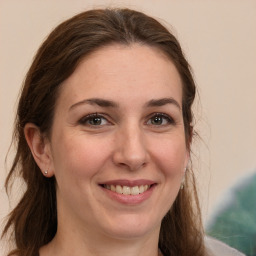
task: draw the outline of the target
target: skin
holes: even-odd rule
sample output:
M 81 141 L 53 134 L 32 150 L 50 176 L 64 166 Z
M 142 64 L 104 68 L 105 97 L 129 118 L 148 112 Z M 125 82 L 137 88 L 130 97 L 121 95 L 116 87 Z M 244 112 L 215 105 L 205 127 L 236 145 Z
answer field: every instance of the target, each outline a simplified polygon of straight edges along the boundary
M 33 155 L 43 174 L 50 177 L 54 175 L 56 180 L 58 219 L 58 230 L 54 239 L 40 250 L 40 255 L 112 255 L 143 255 L 156 256 L 158 252 L 158 240 L 160 227 L 162 219 L 173 203 L 179 191 L 184 172 L 189 156 L 186 146 L 182 113 L 182 83 L 179 75 L 173 63 L 157 49 L 151 47 L 134 44 L 130 46 L 112 45 L 99 49 L 83 60 L 72 75 L 63 83 L 57 103 L 50 138 L 43 138 L 35 124 L 27 124 L 25 128 L 25 134 Z M 154 187 L 147 198 L 138 203 L 131 202 L 127 203 L 118 201 L 109 196 L 109 190 L 104 189 L 100 184 L 119 179 L 132 181 L 144 179 L 154 182 Z M 110 101 L 112 106 L 106 106 L 106 101 L 102 106 L 102 99 Z M 87 115 L 98 114 L 96 118 Z M 48 170 L 47 174 L 43 173 Z

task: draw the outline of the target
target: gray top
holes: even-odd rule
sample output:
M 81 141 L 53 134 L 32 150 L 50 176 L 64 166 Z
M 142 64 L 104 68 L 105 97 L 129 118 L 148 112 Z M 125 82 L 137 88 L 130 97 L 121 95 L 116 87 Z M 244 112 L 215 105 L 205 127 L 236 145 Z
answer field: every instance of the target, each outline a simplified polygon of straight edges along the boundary
M 240 252 L 235 249 L 230 247 L 222 242 L 210 237 L 206 237 L 205 239 L 205 243 L 207 250 L 207 256 L 246 256 L 246 255 Z

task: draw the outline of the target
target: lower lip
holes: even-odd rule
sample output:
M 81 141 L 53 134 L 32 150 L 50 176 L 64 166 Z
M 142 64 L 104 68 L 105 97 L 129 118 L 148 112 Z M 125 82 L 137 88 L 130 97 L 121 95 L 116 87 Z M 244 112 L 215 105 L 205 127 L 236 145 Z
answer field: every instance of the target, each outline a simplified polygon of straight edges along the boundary
M 140 194 L 136 195 L 128 195 L 120 194 L 110 190 L 103 187 L 101 187 L 106 194 L 112 199 L 120 203 L 130 205 L 137 205 L 147 200 L 152 195 L 154 188 L 155 190 L 156 185 L 152 185 L 148 190 Z

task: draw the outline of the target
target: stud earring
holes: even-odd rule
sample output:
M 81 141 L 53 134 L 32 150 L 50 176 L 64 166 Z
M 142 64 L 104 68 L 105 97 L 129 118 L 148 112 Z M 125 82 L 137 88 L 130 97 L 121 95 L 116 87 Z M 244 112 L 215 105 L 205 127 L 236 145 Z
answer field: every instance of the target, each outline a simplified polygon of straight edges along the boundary
M 184 188 L 184 179 L 183 179 L 181 184 L 180 189 L 183 190 Z
M 48 174 L 48 170 L 44 171 L 44 174 L 47 175 Z

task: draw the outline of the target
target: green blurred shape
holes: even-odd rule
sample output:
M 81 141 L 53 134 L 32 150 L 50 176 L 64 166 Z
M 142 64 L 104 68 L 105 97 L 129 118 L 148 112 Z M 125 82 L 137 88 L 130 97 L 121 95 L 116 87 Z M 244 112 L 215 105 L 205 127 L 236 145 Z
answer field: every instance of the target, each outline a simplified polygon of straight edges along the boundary
M 218 211 L 218 212 L 208 224 L 206 229 L 206 233 L 210 236 L 214 237 L 218 239 L 244 253 L 248 256 L 256 256 L 256 175 L 255 173 L 237 184 L 228 191 L 228 198 L 223 197 L 222 207 Z

